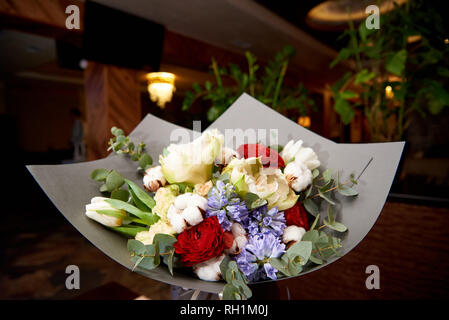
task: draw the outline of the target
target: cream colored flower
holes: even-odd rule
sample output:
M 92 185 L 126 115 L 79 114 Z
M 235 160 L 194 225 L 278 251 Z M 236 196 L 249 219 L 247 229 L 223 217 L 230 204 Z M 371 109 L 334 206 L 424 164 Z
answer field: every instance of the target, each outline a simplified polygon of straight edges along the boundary
M 264 168 L 259 158 L 250 158 L 246 159 L 233 159 L 229 165 L 224 169 L 223 173 L 230 173 L 230 182 L 234 184 L 240 195 L 242 198 L 248 192 L 254 193 L 263 199 L 267 200 L 269 209 L 270 208 L 277 206 L 280 212 L 291 207 L 296 203 L 298 196 L 290 189 L 287 181 L 281 170 L 277 168 Z
M 311 184 L 313 179 L 311 170 L 309 170 L 303 162 L 299 162 L 295 161 L 291 162 L 286 166 L 284 170 L 284 174 L 288 183 L 291 188 L 297 192 L 304 190 Z
M 153 207 L 153 212 L 157 214 L 161 219 L 167 221 L 167 215 L 170 205 L 172 205 L 179 193 L 179 187 L 176 185 L 170 185 L 163 188 L 159 188 L 156 193 L 154 197 L 156 204 L 154 208 Z
M 108 203 L 104 201 L 109 198 L 99 197 L 95 197 L 91 199 L 91 203 L 86 206 L 86 213 L 85 211 L 86 216 L 106 226 L 113 227 L 117 227 L 122 225 L 122 221 L 126 216 L 126 212 L 123 210 L 115 209 Z
M 194 185 L 200 183 L 204 183 L 211 179 L 212 169 L 215 159 L 220 152 L 224 141 L 224 137 L 217 129 L 205 131 L 201 136 L 190 143 L 186 144 L 171 144 L 167 149 L 167 155 L 160 155 L 159 159 L 162 169 L 162 173 L 169 183 L 188 183 Z
M 154 243 L 153 242 L 154 236 L 157 234 L 165 234 L 174 235 L 176 232 L 174 228 L 169 223 L 165 221 L 160 220 L 154 224 L 150 227 L 149 231 L 142 231 L 136 234 L 135 239 L 139 241 L 140 241 L 146 245 Z
M 203 197 L 205 197 L 207 196 L 209 191 L 213 186 L 213 185 L 212 181 L 209 180 L 208 182 L 201 184 L 196 184 L 194 187 L 194 193 L 195 193 Z
M 220 265 L 223 260 L 225 256 L 226 255 L 221 255 L 223 256 L 215 257 L 209 260 L 193 266 L 193 270 L 201 280 L 210 281 L 216 281 L 220 280 L 221 274 Z
M 156 192 L 159 188 L 164 186 L 167 182 L 162 172 L 161 166 L 156 166 L 154 167 L 148 168 L 145 172 L 143 179 L 143 184 L 146 189 L 152 192 Z

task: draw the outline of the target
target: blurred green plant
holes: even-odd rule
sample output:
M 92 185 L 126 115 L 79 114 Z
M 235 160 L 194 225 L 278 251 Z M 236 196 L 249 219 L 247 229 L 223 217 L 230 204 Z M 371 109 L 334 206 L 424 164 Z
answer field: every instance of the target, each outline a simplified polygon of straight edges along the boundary
M 331 64 L 331 68 L 342 61 L 347 61 L 355 63 L 354 71 L 348 72 L 331 87 L 335 102 L 334 107 L 344 124 L 349 124 L 354 117 L 356 108 L 362 109 L 367 120 L 372 141 L 393 141 L 402 139 L 405 131 L 410 124 L 410 115 L 415 111 L 423 117 L 429 114 L 436 115 L 449 105 L 449 58 L 449 46 L 445 40 L 444 22 L 438 12 L 428 3 L 421 0 L 407 1 L 407 3 L 380 17 L 380 29 L 367 29 L 364 20 L 356 29 L 353 22 L 349 21 L 349 28 L 340 37 L 348 39 L 348 46 L 341 49 L 337 57 Z
M 211 122 L 215 120 L 245 91 L 263 103 L 268 105 L 277 111 L 286 115 L 291 110 L 296 110 L 299 115 L 305 115 L 309 112 L 309 108 L 316 109 L 314 101 L 309 96 L 309 92 L 301 83 L 293 88 L 283 86 L 284 79 L 290 60 L 297 54 L 291 46 L 287 46 L 277 53 L 272 60 L 269 61 L 262 75 L 259 71 L 260 66 L 257 62 L 256 56 L 249 52 L 245 53 L 248 64 L 248 68 L 247 72 L 243 71 L 240 67 L 235 64 L 230 63 L 228 67 L 219 67 L 216 60 L 212 58 L 211 70 L 215 77 L 215 83 L 208 81 L 202 86 L 195 82 L 192 87 L 193 91 L 187 91 L 183 103 L 183 111 L 188 110 L 194 103 L 198 99 L 210 101 L 211 105 L 207 112 L 207 119 Z M 233 84 L 229 86 L 224 85 L 223 80 L 225 77 L 233 80 Z

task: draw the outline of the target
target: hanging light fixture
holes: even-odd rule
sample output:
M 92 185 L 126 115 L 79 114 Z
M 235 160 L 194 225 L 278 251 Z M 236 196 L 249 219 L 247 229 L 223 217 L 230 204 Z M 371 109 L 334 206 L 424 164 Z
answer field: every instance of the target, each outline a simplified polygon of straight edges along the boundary
M 308 116 L 301 116 L 299 117 L 298 118 L 297 123 L 302 126 L 306 128 L 309 128 L 311 125 L 311 118 Z
M 163 72 L 155 72 L 149 73 L 146 76 L 148 84 L 148 90 L 150 98 L 153 102 L 156 102 L 159 107 L 163 109 L 166 103 L 171 101 L 174 91 L 176 90 L 175 85 L 175 76 L 173 73 Z

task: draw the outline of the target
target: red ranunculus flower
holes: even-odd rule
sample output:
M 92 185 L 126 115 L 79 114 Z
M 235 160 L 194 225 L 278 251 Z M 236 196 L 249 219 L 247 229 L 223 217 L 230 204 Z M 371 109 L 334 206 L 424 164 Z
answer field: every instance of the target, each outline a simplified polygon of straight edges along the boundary
M 202 222 L 185 231 L 178 235 L 176 244 L 174 244 L 175 252 L 181 256 L 181 263 L 185 266 L 189 267 L 221 255 L 224 249 L 223 235 L 223 231 L 219 222 L 216 216 L 212 216 L 203 220 Z
M 281 168 L 286 166 L 282 158 L 276 151 L 268 147 L 266 147 L 261 144 L 245 144 L 240 146 L 237 150 L 240 156 L 245 158 L 256 157 L 261 157 L 261 161 L 264 167 L 274 167 Z
M 308 220 L 307 215 L 305 209 L 301 203 L 297 202 L 293 207 L 289 209 L 284 211 L 284 215 L 286 220 L 286 224 L 287 226 L 294 225 L 304 228 L 306 230 L 310 229 L 309 228 Z

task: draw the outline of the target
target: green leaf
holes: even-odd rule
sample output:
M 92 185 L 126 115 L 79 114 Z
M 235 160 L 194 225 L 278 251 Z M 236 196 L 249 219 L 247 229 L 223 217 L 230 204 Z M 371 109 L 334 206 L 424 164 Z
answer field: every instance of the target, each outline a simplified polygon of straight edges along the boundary
M 130 224 L 130 226 L 112 227 L 107 227 L 110 229 L 123 235 L 128 237 L 133 238 L 137 235 L 136 234 L 142 231 L 148 231 L 148 227 L 131 226 Z
M 309 241 L 313 243 L 319 238 L 319 231 L 317 230 L 311 229 L 305 233 L 301 240 L 302 241 Z
M 223 297 L 222 295 L 223 300 L 237 300 L 240 296 L 239 290 L 234 286 L 231 284 L 227 284 L 224 286 L 223 293 Z
M 133 182 L 127 179 L 125 179 L 126 184 L 127 183 L 129 187 L 138 199 L 149 208 L 148 209 L 147 211 L 151 211 L 151 209 L 156 205 L 155 200 L 142 189 L 136 184 Z
M 312 178 L 314 179 L 319 176 L 319 170 L 318 169 L 314 169 L 312 172 Z
M 310 256 L 312 252 L 312 242 L 310 241 L 304 241 L 300 241 L 295 243 L 286 251 L 287 256 L 292 260 L 299 256 L 301 259 L 299 263 L 301 265 L 305 265 L 309 259 Z
M 344 185 L 340 185 L 337 187 L 337 191 L 341 194 L 345 196 L 354 196 L 358 195 L 358 192 L 352 188 L 348 186 Z
M 334 211 L 333 207 L 334 206 L 330 205 L 328 207 L 328 220 L 330 224 L 333 224 L 335 222 Z
M 116 189 L 118 190 L 114 190 L 111 194 L 111 197 L 112 199 L 116 199 L 121 200 L 127 202 L 129 198 L 129 193 L 127 190 L 121 189 Z
M 91 178 L 92 179 L 96 181 L 105 181 L 109 173 L 109 171 L 105 169 L 96 169 L 92 171 L 90 176 Z
M 111 192 L 115 190 L 120 188 L 124 183 L 124 179 L 122 175 L 121 174 L 114 170 L 112 170 L 108 175 L 106 178 L 106 182 L 105 182 L 107 189 L 107 191 Z
M 332 169 L 328 169 L 324 171 L 322 175 L 323 177 L 325 182 L 328 183 L 332 178 Z
M 350 124 L 355 115 L 355 113 L 348 101 L 343 98 L 339 96 L 337 96 L 335 100 L 335 104 L 334 107 L 335 111 L 339 114 L 342 120 L 342 121 L 345 125 Z
M 347 227 L 341 223 L 339 222 L 335 222 L 331 223 L 325 220 L 324 221 L 325 225 L 330 228 L 339 232 L 345 232 L 347 229 Z
M 313 200 L 309 198 L 310 199 L 305 199 L 303 203 L 304 206 L 307 211 L 314 216 L 317 216 L 318 212 L 319 214 L 319 209 L 317 205 Z
M 319 265 L 323 264 L 323 260 L 312 255 L 311 255 L 309 259 L 312 262 Z
M 355 92 L 351 90 L 347 90 L 340 93 L 341 98 L 348 100 L 349 99 L 357 98 L 359 95 Z
M 108 192 L 108 188 L 106 184 L 102 184 L 104 185 L 101 185 L 100 190 L 100 192 Z
M 111 134 L 112 134 L 117 137 L 119 136 L 123 136 L 124 134 L 123 130 L 118 128 L 114 126 L 114 127 L 111 128 Z
M 235 279 L 230 283 L 234 286 L 234 287 L 238 289 L 238 290 L 242 295 L 243 298 L 246 299 L 250 298 L 252 295 L 252 293 L 248 286 L 242 281 Z
M 270 258 L 269 261 L 272 266 L 284 275 L 289 277 L 292 276 L 288 268 L 288 263 L 285 261 L 281 259 L 275 258 Z
M 395 75 L 400 76 L 401 76 L 405 68 L 405 66 L 407 58 L 407 53 L 406 49 L 402 49 L 394 54 L 389 56 L 386 61 L 385 67 L 387 71 Z
M 113 217 L 121 219 L 125 218 L 123 211 L 116 210 L 110 209 L 111 210 L 103 209 L 105 210 L 99 209 L 94 211 L 98 212 L 97 213 Z
M 141 255 L 145 253 L 145 245 L 141 242 L 137 240 L 133 239 L 129 239 L 131 240 L 128 240 L 127 245 L 128 251 L 137 255 Z
M 342 48 L 338 54 L 337 58 L 333 61 L 332 62 L 329 67 L 332 68 L 341 61 L 344 60 L 348 59 L 353 53 L 353 50 L 348 48 Z
M 363 69 L 358 73 L 357 74 L 354 82 L 355 84 L 364 83 L 370 80 L 375 77 L 375 73 L 374 72 L 370 72 L 366 69 Z
M 333 205 L 335 205 L 335 202 L 331 199 L 329 194 L 325 193 L 320 190 L 318 190 L 319 192 L 319 196 L 323 199 L 329 203 Z
M 317 216 L 316 216 L 314 221 L 310 228 L 310 230 L 313 230 L 316 226 L 319 221 L 320 215 L 321 214 L 317 214 Z
M 159 220 L 159 217 L 149 212 L 145 212 L 130 204 L 126 202 L 120 200 L 114 199 L 105 199 L 104 201 L 110 204 L 113 208 L 124 210 L 136 216 L 142 220 L 149 225 L 153 224 Z
M 140 158 L 139 161 L 139 167 L 145 170 L 150 166 L 152 165 L 153 161 L 151 157 L 146 153 L 143 153 Z

